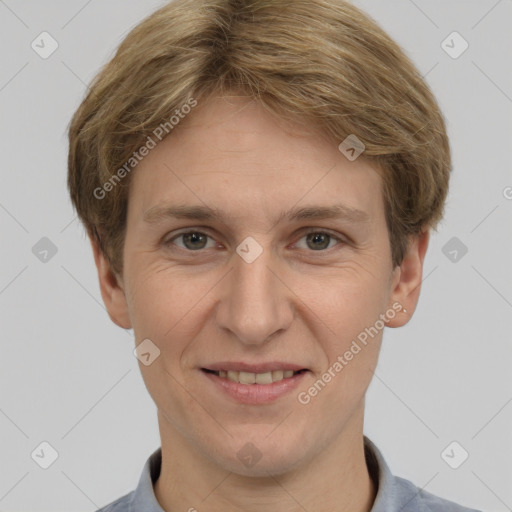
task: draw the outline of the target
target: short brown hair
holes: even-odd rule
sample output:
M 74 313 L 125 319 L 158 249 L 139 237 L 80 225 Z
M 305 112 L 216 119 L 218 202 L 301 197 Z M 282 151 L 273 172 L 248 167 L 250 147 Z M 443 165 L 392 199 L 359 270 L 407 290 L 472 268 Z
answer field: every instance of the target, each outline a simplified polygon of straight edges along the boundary
M 151 136 L 159 126 L 192 98 L 200 102 L 212 95 L 239 91 L 258 100 L 273 114 L 316 125 L 338 145 L 350 134 L 356 135 L 365 145 L 364 157 L 382 172 L 386 218 L 394 267 L 403 260 L 410 236 L 435 227 L 443 214 L 451 167 L 450 148 L 443 116 L 429 87 L 403 50 L 366 14 L 346 0 L 175 0 L 156 11 L 132 30 L 120 45 L 115 55 L 93 80 L 90 90 L 72 118 L 69 129 L 68 186 L 73 204 L 89 235 L 95 237 L 115 273 L 122 274 L 122 251 L 125 237 L 128 190 L 131 173 L 124 173 L 101 199 L 97 193 Z

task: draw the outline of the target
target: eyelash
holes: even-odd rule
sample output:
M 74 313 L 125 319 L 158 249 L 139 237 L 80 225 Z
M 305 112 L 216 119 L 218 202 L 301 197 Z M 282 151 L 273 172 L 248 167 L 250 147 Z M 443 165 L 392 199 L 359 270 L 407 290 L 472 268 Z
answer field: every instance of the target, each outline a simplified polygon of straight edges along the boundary
M 303 233 L 299 240 L 300 240 L 309 234 L 321 234 L 328 235 L 332 239 L 334 239 L 337 243 L 334 247 L 323 249 L 317 250 L 319 251 L 310 250 L 307 252 L 316 252 L 320 253 L 324 252 L 328 252 L 334 249 L 340 245 L 346 245 L 348 242 L 341 237 L 332 233 L 328 230 L 323 230 L 316 228 L 311 228 Z M 171 238 L 164 241 L 164 245 L 167 247 L 174 245 L 173 241 L 185 235 L 190 234 L 198 234 L 205 235 L 209 238 L 213 240 L 213 237 L 207 233 L 198 229 L 189 229 L 189 230 L 179 233 Z M 184 247 L 176 246 L 176 247 L 190 253 L 198 253 L 203 252 L 207 249 L 190 250 Z

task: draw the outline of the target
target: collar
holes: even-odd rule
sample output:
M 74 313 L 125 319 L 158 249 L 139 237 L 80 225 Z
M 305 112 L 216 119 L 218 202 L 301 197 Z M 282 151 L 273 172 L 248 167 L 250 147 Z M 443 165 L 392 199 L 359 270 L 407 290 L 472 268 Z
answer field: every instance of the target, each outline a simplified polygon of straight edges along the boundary
M 443 501 L 417 488 L 412 482 L 392 475 L 390 470 L 381 453 L 371 440 L 364 436 L 364 445 L 365 457 L 369 473 L 377 488 L 377 493 L 371 512 L 428 512 L 432 510 L 428 505 L 431 499 Z M 131 512 L 138 512 L 142 509 L 146 512 L 165 512 L 158 503 L 154 494 L 153 486 L 160 474 L 162 458 L 161 447 L 152 453 L 146 462 L 136 489 L 125 497 L 127 507 L 122 509 Z M 108 507 L 105 512 L 109 511 Z

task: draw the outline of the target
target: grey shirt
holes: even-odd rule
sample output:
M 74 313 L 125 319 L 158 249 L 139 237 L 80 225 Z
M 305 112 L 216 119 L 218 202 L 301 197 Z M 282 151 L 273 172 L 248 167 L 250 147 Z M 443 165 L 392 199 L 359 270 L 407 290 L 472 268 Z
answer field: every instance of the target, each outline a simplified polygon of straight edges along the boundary
M 410 481 L 393 475 L 380 452 L 372 441 L 365 436 L 364 443 L 366 461 L 370 475 L 378 489 L 377 494 L 371 512 L 482 512 L 475 509 L 467 508 L 439 497 L 420 489 Z M 155 497 L 153 489 L 153 485 L 159 477 L 161 468 L 161 448 L 158 448 L 148 459 L 144 467 L 136 489 L 97 511 L 98 512 L 164 512 Z

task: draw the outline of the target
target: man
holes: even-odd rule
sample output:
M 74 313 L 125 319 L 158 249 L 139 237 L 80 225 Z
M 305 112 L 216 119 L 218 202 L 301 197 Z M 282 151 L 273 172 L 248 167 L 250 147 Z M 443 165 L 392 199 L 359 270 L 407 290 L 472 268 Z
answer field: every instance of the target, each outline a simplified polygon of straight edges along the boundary
M 102 71 L 70 124 L 69 184 L 72 200 L 91 238 L 102 296 L 112 321 L 123 328 L 133 328 L 144 382 L 157 407 L 162 446 L 148 460 L 136 490 L 105 507 L 104 511 L 262 511 L 464 511 L 471 510 L 420 490 L 408 480 L 393 477 L 377 447 L 363 435 L 365 394 L 377 363 L 384 327 L 399 327 L 408 322 L 417 305 L 429 233 L 442 216 L 451 162 L 443 117 L 428 87 L 395 43 L 372 21 L 349 3 L 323 1 L 263 2 L 182 0 L 166 5 L 134 29 L 122 43 L 115 57 Z

